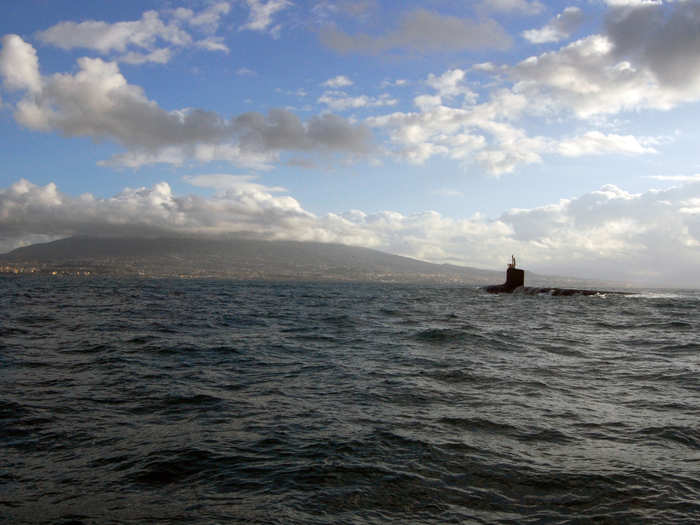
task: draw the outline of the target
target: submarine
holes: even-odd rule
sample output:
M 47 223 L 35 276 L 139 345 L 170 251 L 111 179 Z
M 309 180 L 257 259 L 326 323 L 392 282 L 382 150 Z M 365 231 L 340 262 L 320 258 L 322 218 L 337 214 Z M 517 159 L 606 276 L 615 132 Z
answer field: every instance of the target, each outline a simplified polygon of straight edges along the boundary
M 555 296 L 570 296 L 579 295 L 586 296 L 607 294 L 626 295 L 626 292 L 618 292 L 584 289 L 577 289 L 546 287 L 524 287 L 525 273 L 524 269 L 516 268 L 516 261 L 513 255 L 506 271 L 506 282 L 500 285 L 491 285 L 484 288 L 486 292 L 494 294 L 503 294 L 522 293 L 530 295 L 536 295 L 541 294 Z

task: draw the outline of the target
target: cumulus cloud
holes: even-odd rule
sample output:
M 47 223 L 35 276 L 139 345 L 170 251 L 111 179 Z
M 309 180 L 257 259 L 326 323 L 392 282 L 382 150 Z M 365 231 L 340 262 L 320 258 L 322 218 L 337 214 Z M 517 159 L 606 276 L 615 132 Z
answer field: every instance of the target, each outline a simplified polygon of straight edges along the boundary
M 465 84 L 466 75 L 463 70 L 455 69 L 440 75 L 430 74 L 425 82 L 437 93 L 418 96 L 413 100 L 418 110 L 413 112 L 399 112 L 368 118 L 366 123 L 386 133 L 396 156 L 412 163 L 420 164 L 437 155 L 460 161 L 465 164 L 474 164 L 492 175 L 510 174 L 521 166 L 542 162 L 544 155 L 578 156 L 615 153 L 630 154 L 642 154 L 655 153 L 654 144 L 658 142 L 655 138 L 639 138 L 631 135 L 607 134 L 593 130 L 580 136 L 559 138 L 529 136 L 526 130 L 516 125 L 531 109 L 528 97 L 516 90 L 502 89 L 494 92 L 488 101 L 476 104 L 476 95 Z
M 112 234 L 140 235 L 158 233 L 218 233 L 248 231 L 272 238 L 291 228 L 295 221 L 308 221 L 313 219 L 313 215 L 303 210 L 295 199 L 288 196 L 274 196 L 266 188 L 244 179 L 238 181 L 232 180 L 225 190 L 209 198 L 188 195 L 183 197 L 175 196 L 167 183 L 161 182 L 150 188 L 128 188 L 112 198 L 97 198 L 87 193 L 77 198 L 61 193 L 53 183 L 40 187 L 22 179 L 8 188 L 0 191 L 0 236 L 5 247 L 27 234 L 38 234 L 56 237 L 77 234 L 99 235 Z M 200 184 L 204 181 L 195 177 L 193 181 Z
M 6 88 L 13 90 L 27 90 L 31 93 L 35 93 L 41 91 L 41 77 L 39 71 L 39 65 L 36 52 L 32 46 L 24 41 L 18 35 L 10 34 L 2 37 L 2 49 L 0 49 L 0 75 Z
M 670 109 L 682 103 L 700 100 L 700 4 L 693 2 L 675 2 L 671 4 L 648 3 L 631 8 L 612 10 L 607 19 L 605 33 L 589 36 L 568 45 L 559 50 L 528 58 L 509 70 L 516 82 L 515 88 L 532 100 L 532 108 L 545 112 L 550 111 L 571 112 L 581 118 L 641 109 Z
M 202 161 L 225 160 L 249 167 L 262 167 L 276 159 L 280 152 L 288 150 L 365 154 L 372 149 L 372 135 L 364 124 L 353 124 L 333 114 L 314 117 L 304 122 L 288 110 L 272 109 L 267 115 L 248 113 L 226 120 L 214 112 L 190 108 L 167 111 L 148 98 L 140 87 L 128 83 L 115 62 L 106 62 L 101 59 L 83 57 L 78 60 L 79 71 L 74 74 L 60 73 L 44 78 L 38 77 L 38 66 L 33 48 L 16 36 L 8 36 L 0 57 L 0 70 L 6 87 L 22 87 L 28 94 L 16 105 L 15 120 L 29 129 L 46 131 L 55 130 L 67 136 L 86 136 L 96 140 L 116 141 L 129 151 L 112 159 L 112 164 L 122 163 L 131 167 L 153 162 L 180 164 L 189 159 Z M 26 67 L 15 67 L 19 59 Z
M 668 189 L 635 194 L 611 185 L 578 197 L 531 209 L 513 209 L 492 220 L 479 214 L 459 221 L 431 211 L 407 215 L 393 211 L 366 213 L 360 210 L 316 215 L 306 210 L 282 188 L 266 186 L 250 175 L 196 174 L 185 179 L 189 184 L 216 190 L 213 196 L 176 195 L 165 181 L 151 187 L 128 188 L 113 197 L 99 198 L 89 194 L 74 197 L 61 192 L 53 183 L 40 187 L 23 179 L 0 191 L 0 252 L 28 242 L 78 234 L 98 235 L 211 234 L 229 234 L 240 232 L 257 235 L 261 238 L 334 242 L 370 247 L 434 262 L 449 262 L 487 268 L 501 268 L 512 253 L 517 253 L 524 267 L 536 272 L 627 280 L 648 284 L 698 285 L 693 280 L 700 256 L 700 183 L 696 182 Z
M 523 37 L 533 43 L 540 43 L 557 42 L 569 37 L 583 22 L 585 18 L 583 11 L 577 7 L 572 6 L 566 8 L 546 25 L 539 29 L 528 30 L 523 32 Z
M 477 95 L 465 84 L 466 76 L 466 71 L 457 68 L 449 70 L 439 76 L 433 74 L 429 74 L 426 83 L 437 92 L 440 97 L 449 98 L 460 96 L 465 97 L 465 100 L 472 103 L 476 101 Z
M 351 35 L 333 26 L 324 27 L 320 33 L 322 43 L 333 50 L 343 53 L 353 52 L 374 54 L 394 50 L 404 50 L 424 52 L 475 50 L 484 48 L 505 49 L 511 45 L 512 40 L 505 30 L 493 19 L 474 20 L 445 15 L 423 9 L 416 9 L 401 15 L 397 28 L 383 35 L 375 36 L 364 34 Z

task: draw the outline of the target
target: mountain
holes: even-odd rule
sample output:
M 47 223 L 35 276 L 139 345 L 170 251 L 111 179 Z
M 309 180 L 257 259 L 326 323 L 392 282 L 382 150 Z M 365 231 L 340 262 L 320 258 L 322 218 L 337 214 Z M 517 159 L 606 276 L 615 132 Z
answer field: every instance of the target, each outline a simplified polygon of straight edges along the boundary
M 0 256 L 0 271 L 7 273 L 24 273 L 167 277 L 205 277 L 239 279 L 410 282 L 454 283 L 459 284 L 485 284 L 502 282 L 504 272 L 449 265 L 433 264 L 370 249 L 334 244 L 288 241 L 267 241 L 244 239 L 217 240 L 204 238 L 108 238 L 73 237 L 47 243 L 24 247 Z

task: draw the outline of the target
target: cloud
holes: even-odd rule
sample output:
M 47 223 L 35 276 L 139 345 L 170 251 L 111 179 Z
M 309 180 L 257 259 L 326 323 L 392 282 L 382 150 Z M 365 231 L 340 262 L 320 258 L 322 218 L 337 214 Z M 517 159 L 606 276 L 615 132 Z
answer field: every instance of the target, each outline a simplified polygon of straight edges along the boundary
M 646 6 L 661 5 L 663 2 L 663 0 L 605 0 L 605 2 L 608 6 L 615 7 L 635 7 Z
M 251 69 L 245 67 L 241 67 L 236 70 L 236 75 L 241 76 L 249 76 L 253 77 L 257 76 L 257 72 Z
M 267 116 L 254 112 L 247 113 L 237 117 L 234 122 L 242 146 L 253 151 L 269 151 L 290 150 L 305 151 L 321 149 L 332 151 L 347 151 L 359 154 L 368 153 L 371 149 L 371 134 L 365 126 L 352 124 L 341 117 L 331 114 L 312 117 L 307 123 L 302 123 L 297 116 L 286 110 L 275 109 L 269 111 Z
M 165 64 L 172 58 L 172 51 L 168 48 L 161 48 L 148 53 L 143 53 L 131 51 L 118 58 L 120 62 L 131 64 L 156 63 Z
M 521 12 L 525 14 L 537 14 L 544 10 L 544 6 L 539 0 L 485 0 L 480 4 L 481 8 L 494 11 L 509 12 Z
M 347 77 L 343 75 L 339 75 L 330 79 L 329 79 L 322 83 L 322 86 L 336 89 L 353 85 L 353 82 Z
M 170 59 L 176 49 L 194 45 L 200 48 L 213 51 L 228 51 L 221 38 L 212 36 L 199 40 L 194 40 L 189 32 L 182 27 L 185 23 L 199 31 L 210 33 L 216 32 L 221 17 L 229 12 L 230 6 L 226 1 L 211 5 L 199 13 L 185 8 L 179 8 L 172 11 L 170 20 L 164 21 L 159 13 L 153 10 L 144 12 L 139 20 L 110 23 L 102 21 L 90 20 L 78 23 L 70 21 L 61 22 L 43 31 L 37 32 L 37 38 L 44 43 L 66 50 L 81 48 L 95 51 L 104 56 L 115 55 L 117 60 L 132 64 L 139 64 L 148 62 L 165 63 Z
M 440 76 L 437 76 L 431 73 L 427 78 L 426 83 L 437 92 L 440 97 L 449 98 L 460 96 L 465 97 L 465 101 L 472 103 L 476 101 L 477 95 L 465 85 L 466 75 L 466 71 L 459 69 L 453 69 L 447 71 Z
M 700 100 L 700 4 L 693 2 L 675 2 L 671 4 L 640 4 L 636 8 L 612 10 L 607 18 L 605 34 L 592 35 L 572 43 L 559 50 L 528 58 L 509 70 L 516 82 L 515 89 L 527 95 L 532 102 L 532 109 L 544 112 L 571 112 L 579 118 L 584 118 L 641 109 L 670 109 L 680 104 Z
M 25 42 L 18 35 L 10 34 L 2 37 L 2 48 L 0 51 L 0 75 L 6 88 L 13 90 L 27 90 L 31 93 L 35 93 L 41 91 L 41 77 L 39 71 L 39 65 L 37 55 L 33 47 Z
M 596 191 L 536 208 L 510 210 L 494 220 L 478 214 L 466 219 L 451 219 L 431 210 L 408 215 L 393 211 L 368 213 L 358 210 L 318 215 L 309 212 L 282 188 L 266 186 L 250 175 L 196 174 L 185 179 L 189 184 L 217 190 L 213 196 L 175 195 L 169 184 L 162 182 L 151 187 L 127 188 L 113 197 L 99 198 L 87 193 L 75 198 L 62 192 L 52 183 L 40 187 L 23 179 L 0 191 L 0 252 L 28 242 L 78 234 L 94 235 L 231 234 L 239 232 L 256 235 L 260 238 L 336 242 L 369 247 L 439 263 L 448 262 L 495 269 L 502 268 L 512 252 L 516 254 L 524 267 L 534 272 L 636 281 L 640 283 L 697 286 L 694 276 L 700 259 L 700 184 L 696 182 L 669 189 L 633 194 L 611 184 Z
M 337 52 L 346 53 L 352 52 L 374 54 L 394 50 L 406 50 L 424 53 L 447 51 L 477 50 L 486 48 L 505 49 L 511 45 L 512 39 L 496 21 L 489 19 L 477 21 L 445 15 L 423 9 L 416 9 L 402 15 L 399 20 L 398 27 L 384 35 L 374 36 L 363 34 L 350 35 L 331 25 L 321 29 L 320 37 L 323 44 Z
M 310 11 L 316 23 L 326 23 L 331 19 L 339 15 L 355 18 L 365 18 L 379 7 L 377 0 L 318 0 Z
M 641 8 L 611 11 L 606 22 L 606 31 L 613 45 L 613 53 L 617 60 L 625 60 L 651 71 L 664 90 L 683 91 L 690 90 L 695 98 L 700 90 L 700 5 L 696 2 L 676 2 L 670 6 L 661 4 L 646 4 Z
M 389 80 L 387 79 L 388 80 L 383 80 L 380 84 L 381 89 L 382 88 L 391 87 L 402 87 L 408 85 L 408 80 L 404 79 Z
M 294 221 L 312 221 L 313 215 L 303 210 L 295 199 L 288 196 L 273 196 L 270 190 L 247 179 L 231 180 L 228 186 L 211 198 L 189 195 L 182 197 L 175 196 L 167 183 L 161 182 L 150 188 L 127 188 L 114 197 L 99 199 L 87 193 L 76 198 L 61 193 L 53 183 L 40 187 L 22 179 L 8 188 L 0 191 L 0 236 L 5 247 L 27 234 L 51 236 L 55 237 L 78 234 L 97 235 L 119 234 L 135 236 L 158 233 L 218 233 L 248 231 L 272 238 L 291 229 Z M 193 177 L 192 182 L 202 184 L 205 179 Z
M 318 100 L 318 102 L 324 104 L 330 109 L 336 111 L 343 111 L 349 109 L 354 109 L 397 105 L 398 101 L 387 94 L 383 94 L 377 97 L 372 97 L 365 95 L 356 96 L 352 97 L 341 91 L 326 91 Z
M 289 0 L 269 0 L 265 2 L 262 0 L 245 0 L 250 10 L 248 22 L 239 29 L 244 30 L 250 30 L 262 32 L 268 31 L 274 36 L 278 35 L 281 27 L 278 25 L 271 27 L 273 20 L 273 16 L 279 12 L 293 5 Z
M 196 41 L 194 46 L 211 51 L 221 51 L 227 54 L 229 53 L 229 48 L 224 42 L 223 37 L 208 37 L 201 40 Z
M 641 143 L 639 139 L 631 135 L 604 134 L 598 131 L 591 131 L 570 140 L 564 140 L 558 144 L 557 149 L 560 154 L 569 157 L 576 157 L 584 155 L 616 153 L 634 154 L 657 153 L 653 147 Z
M 583 11 L 577 7 L 567 7 L 546 25 L 539 29 L 526 30 L 522 33 L 524 38 L 533 43 L 540 43 L 557 42 L 569 37 L 583 22 L 585 18 Z
M 197 14 L 195 14 L 188 10 L 192 14 L 187 19 L 188 24 L 198 27 L 207 32 L 215 32 L 218 28 L 221 18 L 230 12 L 230 6 L 228 2 L 219 2 L 211 5 Z
M 135 46 L 142 49 L 151 50 L 158 41 L 178 46 L 183 46 L 191 43 L 191 36 L 174 22 L 167 24 L 162 21 L 158 13 L 154 11 L 145 11 L 140 20 L 113 23 L 91 20 L 79 23 L 68 21 L 62 22 L 36 34 L 42 42 L 67 50 L 78 48 L 92 49 L 103 54 L 114 52 L 125 53 L 129 47 Z
M 614 154 L 638 155 L 656 153 L 654 146 L 660 143 L 658 138 L 608 133 L 592 130 L 578 136 L 560 138 L 528 135 L 525 130 L 515 125 L 529 110 L 529 101 L 526 96 L 508 89 L 502 89 L 492 94 L 489 101 L 474 105 L 467 97 L 467 104 L 454 107 L 446 104 L 440 95 L 418 95 L 414 101 L 419 111 L 409 113 L 399 112 L 368 118 L 366 123 L 387 133 L 389 141 L 394 145 L 393 154 L 412 163 L 420 164 L 437 155 L 460 161 L 466 165 L 474 164 L 495 176 L 513 172 L 523 165 L 540 163 L 545 155 L 560 155 L 570 157 L 589 155 Z M 430 75 L 427 82 L 441 93 L 459 93 L 463 75 L 451 70 L 440 76 Z
M 439 155 L 466 162 L 476 162 L 491 173 L 496 175 L 513 171 L 519 163 L 540 162 L 539 152 L 546 148 L 545 140 L 538 138 L 528 138 L 524 132 L 507 122 L 521 114 L 526 104 L 525 98 L 505 91 L 492 95 L 492 100 L 486 103 L 467 107 L 453 107 L 442 104 L 442 97 L 418 96 L 415 101 L 420 111 L 409 113 L 398 112 L 391 114 L 367 119 L 367 124 L 387 131 L 391 142 L 397 147 L 395 154 L 413 163 L 423 163 L 432 156 Z M 448 73 L 448 78 L 455 76 Z
M 362 124 L 353 124 L 335 115 L 314 116 L 305 123 L 288 110 L 271 109 L 266 116 L 259 113 L 246 113 L 227 120 L 213 112 L 194 108 L 166 111 L 147 98 L 141 87 L 128 83 L 115 62 L 106 62 L 101 59 L 83 57 L 78 60 L 79 71 L 74 74 L 60 73 L 37 80 L 38 68 L 32 48 L 17 36 L 4 39 L 11 44 L 0 53 L 0 72 L 11 71 L 3 76 L 6 87 L 24 87 L 28 94 L 16 105 L 15 120 L 29 129 L 46 131 L 55 130 L 67 136 L 86 136 L 96 140 L 111 140 L 127 148 L 127 152 L 112 159 L 108 164 L 121 164 L 132 167 L 154 162 L 180 164 L 190 159 L 206 162 L 224 160 L 248 167 L 264 167 L 277 160 L 279 153 L 286 150 L 327 152 L 355 155 L 368 154 L 372 149 L 373 139 L 369 128 Z M 15 68 L 18 57 L 30 64 L 23 68 Z

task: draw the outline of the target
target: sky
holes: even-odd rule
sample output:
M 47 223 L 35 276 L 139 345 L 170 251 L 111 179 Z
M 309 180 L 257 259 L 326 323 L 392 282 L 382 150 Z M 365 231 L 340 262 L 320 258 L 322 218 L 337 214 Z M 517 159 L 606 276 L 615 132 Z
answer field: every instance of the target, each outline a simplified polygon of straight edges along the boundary
M 426 0 L 422 1 L 338 0 L 142 0 L 136 1 L 28 0 L 0 5 L 0 251 L 74 235 L 211 235 L 344 243 L 435 262 L 500 270 L 516 255 L 520 267 L 539 273 L 628 281 L 642 285 L 699 287 L 700 255 L 700 0 Z

